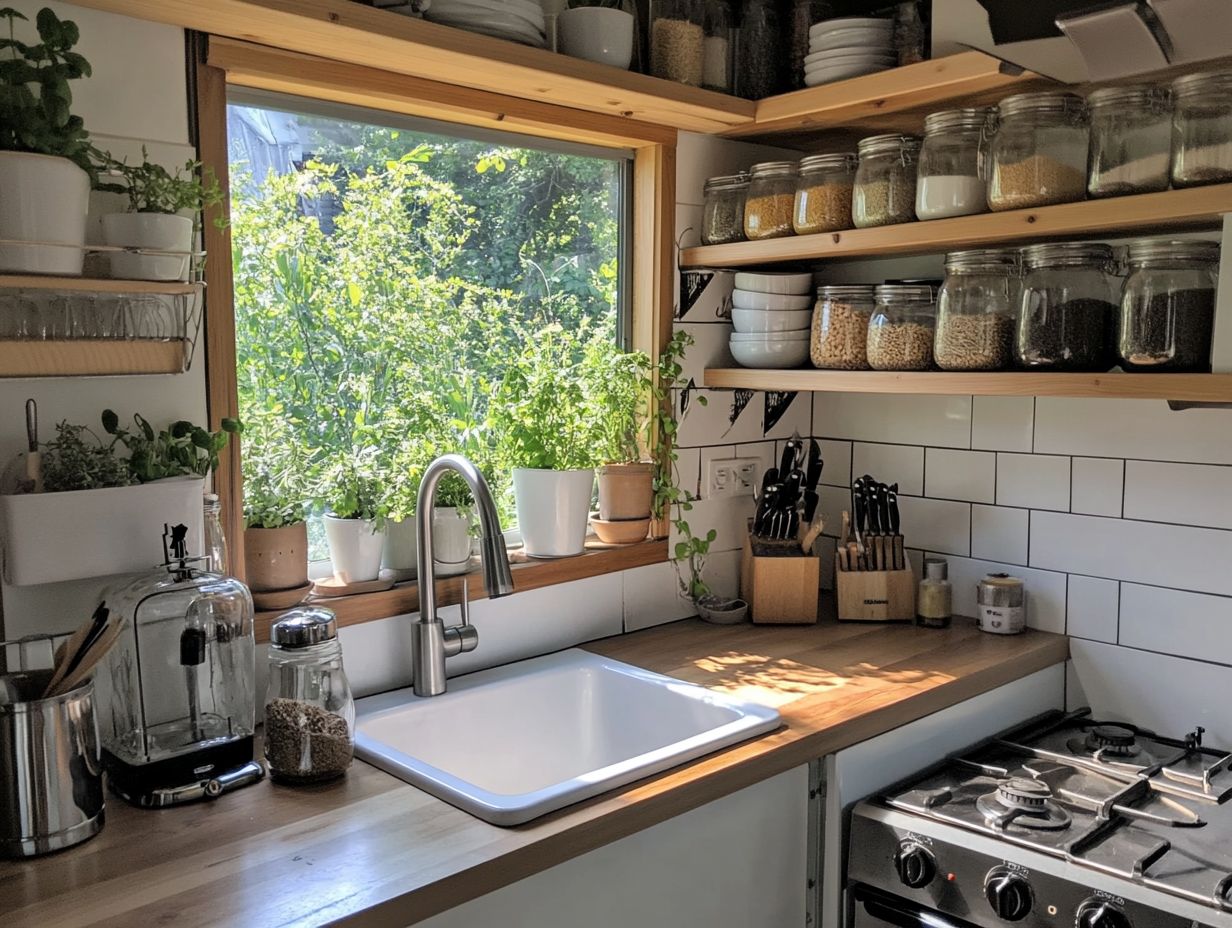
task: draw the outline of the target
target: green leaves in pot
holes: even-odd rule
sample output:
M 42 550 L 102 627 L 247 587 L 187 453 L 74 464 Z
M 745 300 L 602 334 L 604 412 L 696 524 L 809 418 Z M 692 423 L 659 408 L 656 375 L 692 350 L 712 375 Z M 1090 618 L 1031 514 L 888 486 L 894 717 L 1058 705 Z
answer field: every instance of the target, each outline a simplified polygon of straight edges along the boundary
M 223 199 L 221 187 L 213 170 L 203 170 L 200 161 L 189 160 L 173 174 L 161 165 L 149 161 L 147 149 L 142 147 L 142 164 L 135 166 L 107 157 L 105 166 L 123 179 L 123 183 L 106 183 L 97 185 L 100 190 L 124 194 L 129 198 L 129 212 L 140 213 L 175 214 L 188 210 L 198 212 L 204 208 L 218 205 Z
M 141 483 L 178 476 L 204 476 L 217 468 L 220 453 L 226 446 L 230 434 L 240 432 L 242 427 L 238 420 L 223 418 L 219 432 L 211 432 L 186 420 L 180 420 L 158 432 L 140 414 L 134 414 L 132 428 L 120 428 L 117 414 L 108 408 L 102 415 L 103 428 L 129 451 L 128 466 L 131 474 Z
M 87 427 L 62 421 L 56 425 L 56 437 L 43 445 L 41 463 L 45 493 L 98 489 L 127 486 L 137 482 L 131 473 L 125 460 L 114 453 L 114 442 L 105 443 Z

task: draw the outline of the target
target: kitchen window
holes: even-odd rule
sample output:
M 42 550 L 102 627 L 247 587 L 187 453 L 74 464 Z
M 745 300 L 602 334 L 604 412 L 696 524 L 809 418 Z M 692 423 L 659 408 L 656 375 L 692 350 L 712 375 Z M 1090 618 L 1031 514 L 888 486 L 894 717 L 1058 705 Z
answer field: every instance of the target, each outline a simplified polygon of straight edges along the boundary
M 508 524 L 513 516 L 508 474 L 494 462 L 484 419 L 491 390 L 528 340 L 551 327 L 584 345 L 589 338 L 629 343 L 632 323 L 629 302 L 632 153 L 482 130 L 461 132 L 458 127 L 393 114 L 257 92 L 230 92 L 227 111 L 239 414 L 244 422 L 246 502 L 307 502 L 313 512 L 345 502 L 347 494 L 379 492 L 382 505 L 405 513 L 413 503 L 414 473 L 440 452 L 463 451 L 485 468 Z M 327 557 L 318 521 L 309 541 L 314 560 Z

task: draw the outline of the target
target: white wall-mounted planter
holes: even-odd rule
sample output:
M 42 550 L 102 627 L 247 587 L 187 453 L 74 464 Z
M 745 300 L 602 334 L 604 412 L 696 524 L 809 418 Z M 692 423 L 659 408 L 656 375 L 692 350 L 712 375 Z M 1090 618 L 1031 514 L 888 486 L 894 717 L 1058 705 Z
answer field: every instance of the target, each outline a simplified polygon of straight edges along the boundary
M 202 553 L 203 478 L 183 477 L 126 487 L 51 493 L 0 496 L 0 520 L 3 526 L 4 578 L 11 585 L 31 585 L 142 571 L 164 562 L 163 539 L 164 524 L 186 524 L 189 553 L 195 555 Z
M 377 530 L 375 521 L 370 520 L 338 518 L 327 514 L 323 519 L 334 576 L 343 583 L 359 583 L 377 579 L 380 571 L 386 533 Z
M 89 175 L 67 158 L 16 152 L 0 152 L 0 241 L 38 242 L 52 244 L 0 244 L 0 273 L 35 274 L 78 276 L 82 273 L 90 188 Z
M 561 471 L 515 468 L 512 475 L 519 528 L 523 537 L 525 554 L 535 557 L 564 557 L 583 553 L 595 478 L 593 469 Z
M 188 252 L 192 250 L 194 225 L 192 219 L 184 216 L 158 213 L 126 213 L 110 213 L 103 217 L 102 224 L 105 244 L 163 251 Z M 188 281 L 191 257 L 114 253 L 109 256 L 111 274 L 113 278 L 159 281 Z

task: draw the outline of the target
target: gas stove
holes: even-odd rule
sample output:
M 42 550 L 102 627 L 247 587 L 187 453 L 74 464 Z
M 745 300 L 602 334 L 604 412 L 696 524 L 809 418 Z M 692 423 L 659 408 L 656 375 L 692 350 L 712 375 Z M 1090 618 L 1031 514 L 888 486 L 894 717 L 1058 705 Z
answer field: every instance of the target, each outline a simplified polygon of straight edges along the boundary
M 1202 728 L 1180 738 L 1166 737 L 1122 723 L 1098 721 L 1085 712 L 1055 713 L 953 757 L 877 799 L 862 803 L 853 812 L 847 885 L 854 904 L 853 925 L 980 926 L 990 928 L 1016 923 L 1028 928 L 1232 928 L 1232 755 L 1203 746 Z

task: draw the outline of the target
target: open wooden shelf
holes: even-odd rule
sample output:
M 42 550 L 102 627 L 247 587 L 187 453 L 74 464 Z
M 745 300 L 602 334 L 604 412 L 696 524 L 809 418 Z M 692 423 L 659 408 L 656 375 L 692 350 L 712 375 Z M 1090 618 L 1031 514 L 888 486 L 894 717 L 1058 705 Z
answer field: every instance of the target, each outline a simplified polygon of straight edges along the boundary
M 185 369 L 186 350 L 183 340 L 127 339 L 16 340 L 0 339 L 0 378 L 177 374 Z
M 532 100 L 692 131 L 718 132 L 753 120 L 753 102 L 425 21 L 345 0 L 79 0 L 78 5 L 383 70 L 526 100 Z
M 763 99 L 757 103 L 753 121 L 721 131 L 725 137 L 779 144 L 793 144 L 821 131 L 851 130 L 853 135 L 869 135 L 881 132 L 920 133 L 926 114 L 943 109 L 990 105 L 1011 94 L 1057 87 L 1055 82 L 1034 73 L 1014 67 L 980 51 L 972 51 Z
M 188 295 L 198 292 L 203 285 L 192 283 L 73 277 L 26 275 L 0 274 L 0 288 L 122 294 Z
M 1225 213 L 1232 212 L 1232 184 L 1217 185 L 1003 212 L 879 227 L 682 249 L 680 257 L 681 268 L 735 267 L 897 255 L 937 253 L 966 248 L 1030 243 L 1054 239 L 1103 237 L 1144 232 L 1152 235 L 1170 230 L 1218 228 Z
M 1232 374 L 1076 373 L 988 372 L 963 373 L 931 372 L 832 371 L 811 369 L 765 370 L 737 368 L 715 368 L 705 370 L 704 383 L 705 387 L 808 392 L 847 392 L 897 394 L 1039 396 L 1156 399 L 1198 403 L 1232 403 Z

